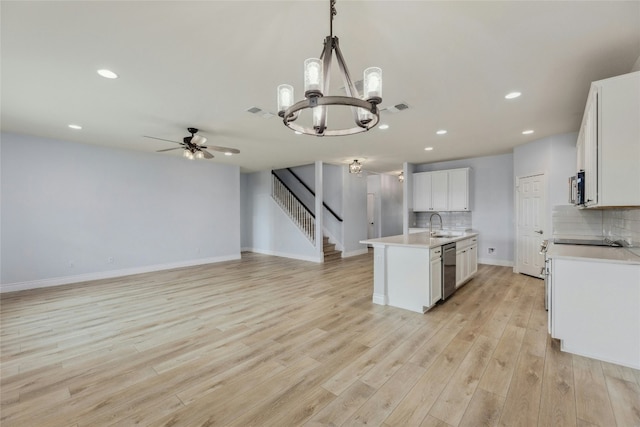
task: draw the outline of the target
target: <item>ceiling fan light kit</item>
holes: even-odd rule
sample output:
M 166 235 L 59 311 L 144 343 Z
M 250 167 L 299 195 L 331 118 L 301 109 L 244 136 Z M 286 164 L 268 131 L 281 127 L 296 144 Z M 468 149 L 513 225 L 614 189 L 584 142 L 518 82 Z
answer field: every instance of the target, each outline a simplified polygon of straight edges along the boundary
M 283 123 L 288 127 L 296 132 L 317 136 L 341 136 L 354 134 L 366 131 L 377 125 L 380 119 L 378 106 L 382 101 L 382 72 L 380 68 L 374 67 L 367 68 L 364 72 L 363 87 L 363 97 L 361 98 L 351 78 L 339 45 L 339 39 L 333 35 L 333 18 L 336 14 L 335 4 L 336 0 L 330 0 L 330 35 L 325 38 L 324 47 L 320 58 L 310 58 L 304 61 L 304 81 L 305 99 L 294 103 L 294 90 L 291 85 L 283 84 L 277 87 L 277 103 L 278 115 L 283 118 Z M 355 126 L 350 128 L 334 129 L 328 129 L 328 111 L 330 106 L 347 106 L 351 108 Z M 347 96 L 328 96 L 330 79 L 329 75 L 334 51 L 342 77 Z M 301 112 L 306 109 L 312 109 L 312 126 L 295 123 Z

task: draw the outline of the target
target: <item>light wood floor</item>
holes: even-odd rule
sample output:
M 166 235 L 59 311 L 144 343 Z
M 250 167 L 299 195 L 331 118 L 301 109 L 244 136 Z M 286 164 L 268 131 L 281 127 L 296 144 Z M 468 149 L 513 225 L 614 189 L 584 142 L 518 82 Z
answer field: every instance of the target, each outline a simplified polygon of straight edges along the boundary
M 510 272 L 511 268 L 480 265 L 479 274 L 448 301 L 424 315 L 372 304 L 372 254 L 367 254 L 326 265 L 246 253 L 242 260 L 81 284 L 7 294 L 1 296 L 1 426 L 204 426 L 217 425 L 252 426 L 378 425 L 391 426 L 640 426 L 640 371 L 559 352 L 559 344 L 547 336 L 542 281 Z

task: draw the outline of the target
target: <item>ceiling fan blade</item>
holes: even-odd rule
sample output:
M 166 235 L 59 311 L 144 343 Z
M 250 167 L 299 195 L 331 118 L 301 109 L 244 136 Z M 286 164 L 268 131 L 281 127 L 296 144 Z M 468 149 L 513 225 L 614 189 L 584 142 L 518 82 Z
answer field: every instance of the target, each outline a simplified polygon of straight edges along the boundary
M 211 149 L 209 150 L 216 151 L 226 153 L 239 154 L 240 150 L 233 148 L 218 146 L 207 146 L 206 148 Z
M 210 153 L 207 151 L 203 149 L 199 150 L 204 154 L 204 158 L 209 159 L 214 158 L 214 156 Z
M 177 141 L 170 140 L 161 138 L 150 136 L 146 136 L 146 135 L 142 137 L 153 139 L 164 141 L 180 144 L 183 144 Z
M 175 150 L 182 149 L 182 147 L 174 147 L 176 148 L 172 148 L 166 149 L 158 150 L 155 152 L 163 152 Z
M 206 138 L 200 135 L 194 134 L 191 140 L 191 143 L 198 145 L 203 145 L 207 140 Z

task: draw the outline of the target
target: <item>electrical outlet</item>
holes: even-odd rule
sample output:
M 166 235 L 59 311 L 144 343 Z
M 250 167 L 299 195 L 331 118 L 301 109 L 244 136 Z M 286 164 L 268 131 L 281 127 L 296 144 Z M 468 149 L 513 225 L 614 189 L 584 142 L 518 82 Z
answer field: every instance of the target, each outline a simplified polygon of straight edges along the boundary
M 496 248 L 488 248 L 488 253 L 490 254 L 494 253 L 495 249 Z

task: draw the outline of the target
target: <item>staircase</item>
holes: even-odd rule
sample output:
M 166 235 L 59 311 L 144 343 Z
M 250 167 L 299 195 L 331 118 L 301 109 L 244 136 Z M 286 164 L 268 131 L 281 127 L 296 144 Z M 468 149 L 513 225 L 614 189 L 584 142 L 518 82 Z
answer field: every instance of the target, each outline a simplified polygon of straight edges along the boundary
M 323 245 L 324 261 L 325 263 L 343 259 L 342 258 L 342 252 L 335 249 L 335 244 L 330 243 L 328 237 L 324 236 L 323 239 Z

